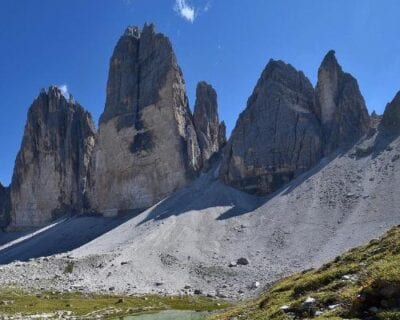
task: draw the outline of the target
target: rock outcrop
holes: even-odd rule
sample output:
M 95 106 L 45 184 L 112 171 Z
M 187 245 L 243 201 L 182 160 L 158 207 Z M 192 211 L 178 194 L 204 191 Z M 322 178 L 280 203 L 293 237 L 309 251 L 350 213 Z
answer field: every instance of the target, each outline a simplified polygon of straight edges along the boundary
M 396 131 L 400 131 L 400 90 L 396 95 L 394 99 L 389 103 L 387 105 L 384 112 L 381 124 L 386 128 L 392 130 Z
M 358 86 L 357 80 L 349 74 L 344 72 L 338 63 L 335 56 L 335 52 L 332 50 L 326 54 L 318 71 L 318 80 L 316 88 L 316 107 L 315 111 L 322 124 L 323 138 L 323 149 L 325 156 L 337 148 L 348 143 L 356 140 L 366 133 L 369 127 L 369 117 L 363 96 L 362 96 Z
M 4 187 L 0 182 L 0 228 L 3 228 L 7 227 L 10 221 L 10 212 L 9 204 L 10 206 L 9 195 L 9 188 Z
M 63 214 L 80 212 L 84 206 L 86 187 L 86 178 L 91 152 L 94 146 L 95 128 L 90 114 L 71 98 L 67 100 L 59 89 L 53 86 L 49 88 L 47 93 L 44 89 L 30 107 L 21 147 L 16 159 L 11 186 L 11 228 L 28 228 L 42 225 Z
M 105 109 L 100 119 L 99 132 L 92 164 L 90 202 L 93 209 L 106 215 L 114 215 L 121 211 L 144 208 L 152 205 L 167 195 L 188 183 L 196 174 L 201 165 L 201 156 L 185 90 L 184 80 L 169 39 L 162 34 L 155 32 L 154 26 L 146 24 L 142 30 L 136 27 L 129 27 L 119 40 L 111 57 Z
M 226 129 L 224 123 L 220 123 L 218 111 L 217 96 L 216 92 L 212 86 L 203 81 L 198 83 L 196 90 L 196 99 L 193 117 L 200 149 L 201 151 L 203 165 L 206 164 L 213 154 L 219 151 L 222 146 L 226 143 Z
M 220 172 L 222 179 L 227 183 L 250 193 L 263 194 L 272 192 L 296 176 L 312 167 L 321 158 L 321 133 L 319 121 L 314 113 L 314 91 L 310 82 L 303 74 L 284 62 L 271 60 L 263 72 L 252 94 L 248 100 L 246 109 L 241 113 L 230 138 L 225 148 L 223 162 Z

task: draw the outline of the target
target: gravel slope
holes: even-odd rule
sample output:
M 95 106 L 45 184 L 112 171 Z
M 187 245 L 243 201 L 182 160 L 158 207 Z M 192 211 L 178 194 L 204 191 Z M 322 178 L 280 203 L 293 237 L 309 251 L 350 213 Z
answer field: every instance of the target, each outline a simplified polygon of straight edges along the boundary
M 392 139 L 381 134 L 376 134 L 346 152 L 338 153 L 329 159 L 323 159 L 313 170 L 303 175 L 269 198 L 257 198 L 223 185 L 216 179 L 218 167 L 205 174 L 190 185 L 142 213 L 118 218 L 105 218 L 83 217 L 64 220 L 47 229 L 19 242 L 19 234 L 14 236 L 16 243 L 0 246 L 0 263 L 7 263 L 0 267 L 0 285 L 18 284 L 28 287 L 61 290 L 76 290 L 101 292 L 142 293 L 156 292 L 167 293 L 192 293 L 195 289 L 207 294 L 238 299 L 256 294 L 269 283 L 288 273 L 319 265 L 347 249 L 364 243 L 372 238 L 382 235 L 389 227 L 400 223 L 400 138 Z M 251 263 L 229 268 L 229 263 L 241 257 L 247 258 Z M 12 235 L 3 233 L 0 237 L 0 243 L 7 243 Z M 33 258 L 26 262 L 9 262 L 15 260 L 27 260 Z M 254 282 L 260 282 L 259 288 L 254 288 Z M 53 255 L 46 258 L 34 257 Z

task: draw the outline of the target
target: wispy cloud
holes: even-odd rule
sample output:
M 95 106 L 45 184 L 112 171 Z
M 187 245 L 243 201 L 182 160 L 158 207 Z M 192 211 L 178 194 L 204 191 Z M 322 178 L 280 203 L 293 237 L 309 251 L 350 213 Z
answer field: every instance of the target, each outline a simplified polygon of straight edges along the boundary
M 204 12 L 208 12 L 210 10 L 211 6 L 211 1 L 207 1 L 203 9 Z
M 63 96 L 67 99 L 69 99 L 70 95 L 68 90 L 68 86 L 65 84 L 57 86 L 61 92 Z
M 176 0 L 175 3 L 175 10 L 181 17 L 190 22 L 193 23 L 196 17 L 196 15 L 195 8 L 189 4 L 186 0 Z
M 134 0 L 122 0 L 122 1 L 125 5 L 130 6 L 133 4 Z

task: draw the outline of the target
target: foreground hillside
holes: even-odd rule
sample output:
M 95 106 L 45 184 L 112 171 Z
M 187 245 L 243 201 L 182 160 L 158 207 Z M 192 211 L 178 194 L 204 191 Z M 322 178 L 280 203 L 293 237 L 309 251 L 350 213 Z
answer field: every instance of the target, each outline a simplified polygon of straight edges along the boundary
M 368 245 L 356 248 L 336 258 L 331 262 L 324 264 L 320 269 L 313 269 L 299 273 L 275 283 L 267 292 L 262 294 L 258 299 L 234 308 L 223 314 L 213 317 L 214 320 L 241 319 L 307 319 L 311 318 L 322 319 L 379 319 L 383 320 L 400 319 L 399 303 L 400 293 L 400 225 L 391 229 L 381 240 L 371 240 Z

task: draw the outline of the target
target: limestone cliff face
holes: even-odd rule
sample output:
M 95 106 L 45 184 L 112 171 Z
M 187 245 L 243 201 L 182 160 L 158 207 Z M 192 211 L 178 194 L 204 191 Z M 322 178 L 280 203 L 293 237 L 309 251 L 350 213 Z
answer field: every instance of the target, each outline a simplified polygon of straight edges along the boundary
M 229 184 L 251 193 L 264 194 L 272 192 L 296 176 L 312 167 L 321 158 L 321 133 L 319 121 L 314 113 L 314 91 L 310 82 L 303 74 L 284 62 L 271 60 L 263 72 L 252 94 L 248 100 L 246 109 L 241 113 L 230 138 L 225 148 L 223 162 L 220 173 L 223 180 Z
M 369 117 L 365 102 L 358 86 L 357 80 L 349 74 L 344 72 L 336 59 L 334 51 L 329 51 L 323 60 L 318 72 L 318 80 L 316 88 L 316 112 L 321 122 L 323 134 L 324 154 L 328 154 L 338 147 L 361 137 L 368 130 L 369 124 Z
M 7 227 L 10 221 L 10 209 L 9 192 L 9 188 L 4 187 L 0 182 L 0 228 L 4 228 Z
M 107 215 L 114 215 L 121 211 L 144 208 L 150 206 L 175 190 L 187 184 L 195 175 L 201 164 L 201 156 L 185 90 L 184 80 L 169 39 L 163 35 L 155 32 L 153 25 L 145 25 L 143 30 L 130 26 L 119 40 L 111 57 L 105 109 L 100 120 L 99 132 L 92 163 L 90 202 L 94 210 Z
M 72 213 L 81 211 L 84 205 L 84 195 L 86 191 L 86 178 L 91 152 L 94 145 L 95 128 L 89 113 L 71 99 L 67 100 L 57 87 L 50 87 L 47 92 L 43 90 L 30 107 L 21 147 L 16 159 L 11 186 L 11 228 L 28 228 L 42 225 L 65 213 Z
M 193 116 L 198 140 L 201 152 L 203 164 L 206 164 L 213 154 L 219 151 L 222 146 L 226 143 L 226 132 L 225 124 L 219 121 L 217 98 L 216 92 L 212 86 L 203 81 L 198 83 L 196 90 L 196 99 Z
M 400 91 L 399 91 L 391 102 L 387 104 L 384 113 L 381 124 L 388 129 L 396 131 L 400 131 Z

